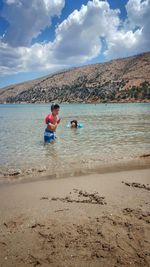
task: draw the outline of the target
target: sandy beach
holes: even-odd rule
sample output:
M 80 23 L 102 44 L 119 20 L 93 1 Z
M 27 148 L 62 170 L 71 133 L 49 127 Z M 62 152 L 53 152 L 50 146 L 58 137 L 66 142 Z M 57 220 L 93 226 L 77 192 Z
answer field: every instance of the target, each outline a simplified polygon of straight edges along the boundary
M 23 183 L 11 185 L 1 185 L 0 190 L 0 267 L 33 266 L 58 266 L 62 267 L 87 266 L 101 267 L 116 266 L 149 266 L 150 258 L 150 205 L 149 201 L 150 187 L 150 169 L 145 169 L 141 170 L 133 170 L 109 173 L 87 175 L 83 176 Z

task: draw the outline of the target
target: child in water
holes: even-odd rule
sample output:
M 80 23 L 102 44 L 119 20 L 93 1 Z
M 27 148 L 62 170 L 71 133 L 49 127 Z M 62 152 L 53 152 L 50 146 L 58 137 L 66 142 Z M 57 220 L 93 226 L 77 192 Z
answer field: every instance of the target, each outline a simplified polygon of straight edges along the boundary
M 47 125 L 47 126 L 44 133 L 44 141 L 46 142 L 50 142 L 56 139 L 57 137 L 55 133 L 58 125 L 60 121 L 60 118 L 58 116 L 60 108 L 61 107 L 57 104 L 52 104 L 51 107 L 51 113 L 49 114 L 45 117 L 45 121 Z
M 72 120 L 70 123 L 70 127 L 73 128 L 78 128 L 78 124 L 77 120 Z
M 74 120 L 70 121 L 70 126 L 66 126 L 68 127 L 73 128 L 82 128 L 83 126 L 84 125 L 80 123 L 79 124 L 77 120 Z

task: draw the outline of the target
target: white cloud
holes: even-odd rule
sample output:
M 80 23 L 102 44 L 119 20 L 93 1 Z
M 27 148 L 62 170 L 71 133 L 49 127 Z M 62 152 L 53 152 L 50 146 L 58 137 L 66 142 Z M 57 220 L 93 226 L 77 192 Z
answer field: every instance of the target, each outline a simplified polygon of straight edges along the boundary
M 30 47 L 31 48 L 25 47 L 20 47 L 16 48 L 12 47 L 7 44 L 0 41 L 0 56 L 1 54 L 0 61 L 0 75 L 14 74 L 20 72 L 33 71 L 37 71 L 51 69 L 55 69 L 61 66 L 54 60 L 51 50 L 52 43 L 44 44 L 35 44 Z
M 139 53 L 150 50 L 150 0 L 129 0 L 126 6 L 127 14 L 127 18 L 122 29 L 116 31 L 116 33 L 109 38 L 109 36 L 107 40 L 108 45 L 108 49 L 109 50 L 105 51 L 105 55 L 110 58 L 117 57 L 128 56 L 130 55 Z
M 119 10 L 111 10 L 108 3 L 109 2 L 94 0 L 88 2 L 87 5 L 82 5 L 80 11 L 76 10 L 65 20 L 59 25 L 56 31 L 56 38 L 54 42 L 54 52 L 55 58 L 59 59 L 60 62 L 67 61 L 65 62 L 72 63 L 84 62 L 87 60 L 95 57 L 99 55 L 101 51 L 101 42 L 100 38 L 110 34 L 110 32 L 114 32 L 119 25 L 120 21 L 118 16 Z
M 23 12 L 22 33 L 25 32 L 23 37 L 19 28 L 12 23 L 12 24 L 8 32 L 5 36 L 5 42 L 1 39 L 0 46 L 0 74 L 13 73 L 21 71 L 32 71 L 49 69 L 60 66 L 68 66 L 72 64 L 79 64 L 96 57 L 101 54 L 103 45 L 101 41 L 101 38 L 105 39 L 108 48 L 104 51 L 105 58 L 112 58 L 126 56 L 148 50 L 150 47 L 149 31 L 150 19 L 150 0 L 146 0 L 142 1 L 138 0 L 129 0 L 126 6 L 127 12 L 127 18 L 124 22 L 119 19 L 119 10 L 112 10 L 107 1 L 94 0 L 89 2 L 81 7 L 80 10 L 75 10 L 57 27 L 54 41 L 41 44 L 37 43 L 29 46 L 33 37 L 38 35 L 41 29 L 50 23 L 50 17 L 56 14 L 59 15 L 65 1 L 59 0 L 30 0 L 30 6 L 32 3 L 32 13 L 27 6 Z M 7 0 L 7 6 L 18 5 L 22 4 L 26 5 L 27 1 L 23 0 Z M 26 18 L 30 24 L 26 25 L 25 15 L 28 9 L 30 15 Z M 33 21 L 35 21 L 38 14 L 39 14 L 38 22 L 32 28 Z M 16 38 L 12 39 L 10 38 L 14 31 Z M 36 7 L 39 1 L 43 4 Z M 28 32 L 25 31 L 31 27 Z M 33 20 L 29 17 L 33 16 Z M 46 18 L 42 19 L 44 15 Z M 28 45 L 26 39 L 28 39 Z
M 33 38 L 38 36 L 43 29 L 51 24 L 51 18 L 55 15 L 59 16 L 64 6 L 65 2 L 64 0 L 5 0 L 5 4 L 1 15 L 9 22 L 9 26 L 4 36 L 3 41 L 14 47 L 19 46 L 29 46 Z
M 143 30 L 139 29 L 135 32 L 134 32 L 130 30 L 126 32 L 124 30 L 118 31 L 114 35 L 107 39 L 108 47 L 108 51 L 107 49 L 104 53 L 106 57 L 110 59 L 120 57 L 127 56 L 141 52 L 137 50 L 142 35 L 142 31 Z
M 150 0 L 143 0 L 145 1 L 139 0 L 129 0 L 127 3 L 126 8 L 128 17 L 128 21 L 134 26 L 143 26 L 143 22 L 149 18 L 150 20 Z

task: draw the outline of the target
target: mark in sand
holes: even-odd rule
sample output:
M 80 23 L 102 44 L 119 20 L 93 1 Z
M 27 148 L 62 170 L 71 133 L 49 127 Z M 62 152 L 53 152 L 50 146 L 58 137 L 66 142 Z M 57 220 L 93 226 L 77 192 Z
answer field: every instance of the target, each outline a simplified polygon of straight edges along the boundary
M 137 219 L 145 221 L 146 223 L 150 223 L 150 212 L 146 211 L 142 211 L 141 209 L 137 209 L 125 208 L 124 210 L 123 208 L 123 213 L 124 215 L 128 215 L 136 217 Z
M 51 199 L 52 201 L 56 201 L 59 200 L 63 202 L 74 203 L 81 203 L 98 204 L 103 205 L 108 204 L 105 201 L 105 197 L 99 196 L 98 192 L 90 193 L 88 193 L 88 192 L 76 189 L 74 189 L 74 194 L 70 192 L 71 196 L 67 196 L 63 198 L 59 197 L 52 197 Z
M 141 158 L 145 158 L 150 157 L 150 154 L 144 154 L 139 157 Z
M 45 225 L 44 224 L 36 223 L 32 225 L 31 225 L 30 229 L 31 227 L 32 229 L 38 227 L 44 227 Z
M 135 182 L 129 183 L 131 182 L 126 182 L 122 181 L 122 183 L 126 184 L 124 185 L 131 187 L 129 186 L 133 187 L 140 188 L 147 190 L 150 190 L 150 188 L 149 184 L 145 184 L 147 185 Z

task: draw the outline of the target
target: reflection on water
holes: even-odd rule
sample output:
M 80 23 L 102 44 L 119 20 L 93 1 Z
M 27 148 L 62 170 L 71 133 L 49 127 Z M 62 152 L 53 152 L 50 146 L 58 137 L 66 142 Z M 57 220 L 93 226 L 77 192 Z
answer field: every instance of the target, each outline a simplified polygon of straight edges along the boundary
M 44 165 L 49 173 L 64 172 L 86 168 L 91 168 L 95 165 L 133 158 L 142 154 L 150 152 L 150 103 L 134 104 L 122 104 L 99 104 L 95 105 L 89 104 L 79 104 L 61 105 L 61 110 L 60 117 L 62 118 L 57 132 L 58 138 L 54 144 L 44 145 L 43 138 L 44 126 L 44 117 L 49 111 L 50 106 L 46 104 L 32 105 L 0 105 L 0 148 L 1 152 L 0 167 L 3 171 L 12 168 L 19 168 L 23 170 L 34 168 L 42 168 Z M 72 129 L 66 128 L 66 124 L 72 119 L 76 119 L 85 125 L 80 129 Z

